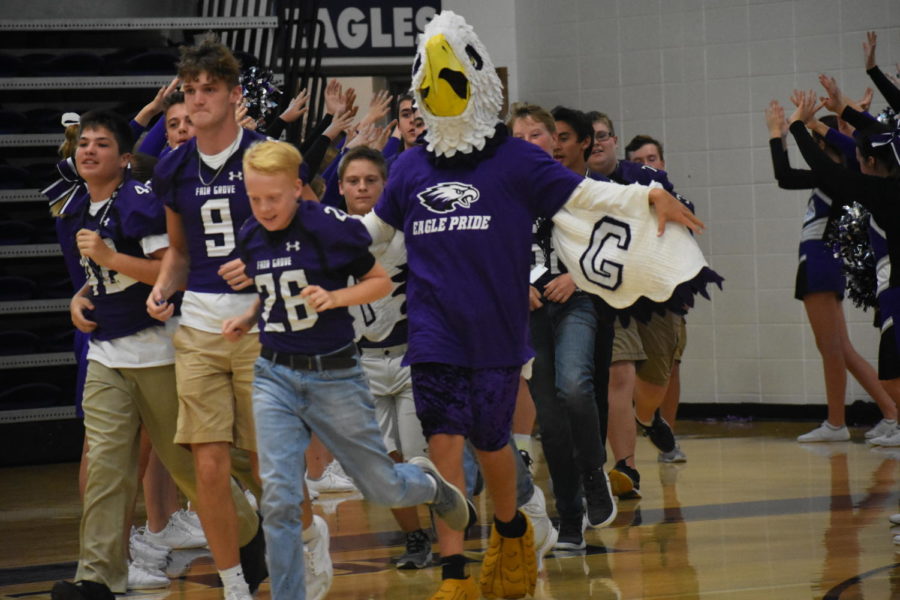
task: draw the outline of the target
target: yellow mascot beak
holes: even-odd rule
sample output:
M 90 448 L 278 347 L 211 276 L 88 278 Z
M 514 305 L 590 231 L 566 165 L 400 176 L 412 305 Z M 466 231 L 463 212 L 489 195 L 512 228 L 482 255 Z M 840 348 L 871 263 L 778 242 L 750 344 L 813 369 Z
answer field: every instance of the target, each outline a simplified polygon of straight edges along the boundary
M 443 34 L 438 34 L 429 39 L 426 43 L 423 56 L 424 68 L 423 78 L 419 89 L 423 102 L 430 113 L 438 117 L 447 117 L 458 116 L 464 112 L 468 104 L 470 96 L 470 85 L 463 66 Z

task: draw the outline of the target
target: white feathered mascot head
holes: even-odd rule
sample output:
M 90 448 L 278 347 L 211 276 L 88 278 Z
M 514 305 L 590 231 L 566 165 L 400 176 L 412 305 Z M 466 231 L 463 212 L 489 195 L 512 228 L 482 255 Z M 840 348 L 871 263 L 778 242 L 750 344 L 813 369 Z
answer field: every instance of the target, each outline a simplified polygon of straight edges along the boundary
M 457 153 L 467 153 L 484 148 L 486 141 L 494 135 L 502 106 L 502 85 L 486 49 L 469 24 L 460 16 L 450 11 L 443 11 L 429 22 L 421 36 L 413 68 L 412 89 L 418 107 L 427 127 L 425 138 L 428 150 L 438 156 L 452 157 Z

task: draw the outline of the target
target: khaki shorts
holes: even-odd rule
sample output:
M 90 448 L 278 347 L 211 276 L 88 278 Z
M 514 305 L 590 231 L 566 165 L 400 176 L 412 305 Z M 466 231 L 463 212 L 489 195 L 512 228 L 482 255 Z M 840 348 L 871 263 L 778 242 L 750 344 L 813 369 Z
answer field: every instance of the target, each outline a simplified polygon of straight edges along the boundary
M 623 361 L 636 362 L 645 360 L 647 356 L 644 350 L 643 346 L 637 326 L 637 322 L 634 318 L 630 319 L 627 327 L 623 326 L 620 320 L 616 318 L 614 324 L 614 334 L 611 363 Z
M 686 321 L 685 317 L 681 315 L 676 315 L 676 323 L 678 339 L 678 343 L 675 350 L 674 361 L 679 362 L 681 361 L 686 345 Z
M 175 442 L 181 444 L 228 442 L 247 451 L 256 452 L 256 440 L 252 404 L 253 365 L 260 353 L 258 334 L 247 334 L 236 343 L 228 342 L 222 335 L 203 331 L 182 325 L 176 331 L 173 341 L 176 352 L 176 379 L 179 402 L 178 420 Z
M 661 386 L 667 385 L 679 344 L 684 337 L 679 331 L 679 320 L 683 322 L 683 318 L 668 311 L 665 315 L 653 314 L 649 323 L 643 324 L 631 318 L 628 327 L 623 327 L 617 319 L 615 326 L 615 334 L 613 345 L 612 362 L 623 361 L 633 361 L 637 363 L 637 376 L 646 382 Z

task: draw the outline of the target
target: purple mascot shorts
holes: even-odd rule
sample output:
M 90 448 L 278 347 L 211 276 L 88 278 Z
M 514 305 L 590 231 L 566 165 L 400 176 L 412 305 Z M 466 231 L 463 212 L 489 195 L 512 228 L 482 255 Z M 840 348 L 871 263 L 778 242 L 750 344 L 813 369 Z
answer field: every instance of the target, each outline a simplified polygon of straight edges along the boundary
M 411 365 L 412 383 L 417 415 L 422 425 L 425 438 L 438 434 L 450 434 L 461 435 L 469 439 L 477 450 L 496 451 L 507 445 L 509 441 L 521 367 L 485 368 L 476 369 L 438 363 L 420 363 Z

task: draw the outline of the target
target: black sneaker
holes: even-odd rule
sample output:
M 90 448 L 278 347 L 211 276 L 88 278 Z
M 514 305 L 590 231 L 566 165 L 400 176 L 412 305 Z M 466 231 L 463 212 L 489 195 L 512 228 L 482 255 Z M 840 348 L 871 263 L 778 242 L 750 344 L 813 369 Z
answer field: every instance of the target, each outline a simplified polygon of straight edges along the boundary
M 583 478 L 584 494 L 587 506 L 587 516 L 589 526 L 598 528 L 606 526 L 614 520 L 617 514 L 617 507 L 612 492 L 609 479 L 602 468 L 590 473 L 586 473 Z
M 624 458 L 616 463 L 615 467 L 609 472 L 609 480 L 611 485 L 612 493 L 621 499 L 637 499 L 642 497 L 639 490 L 640 480 L 640 476 L 637 470 L 626 465 Z
M 259 526 L 257 532 L 250 542 L 239 548 L 240 562 L 245 580 L 248 585 L 251 594 L 255 593 L 259 586 L 268 576 L 268 572 L 265 558 L 266 550 L 265 540 L 263 532 L 262 517 L 260 516 Z
M 646 426 L 639 421 L 637 423 L 644 433 L 659 450 L 663 453 L 670 453 L 676 448 L 676 442 L 674 434 L 670 426 L 661 416 L 658 409 L 654 414 L 653 420 L 650 426 Z
M 433 563 L 432 546 L 431 540 L 424 530 L 420 529 L 406 534 L 406 552 L 398 557 L 391 560 L 398 569 L 421 569 L 429 566 Z
M 115 597 L 105 584 L 91 581 L 83 580 L 74 583 L 66 581 L 58 581 L 52 588 L 50 596 L 52 600 L 115 600 Z
M 558 539 L 553 548 L 564 550 L 582 550 L 586 548 L 583 532 L 584 532 L 584 521 L 582 516 L 575 518 L 571 518 L 561 519 L 559 529 Z

